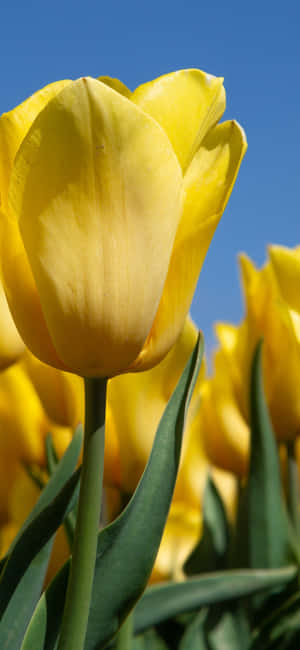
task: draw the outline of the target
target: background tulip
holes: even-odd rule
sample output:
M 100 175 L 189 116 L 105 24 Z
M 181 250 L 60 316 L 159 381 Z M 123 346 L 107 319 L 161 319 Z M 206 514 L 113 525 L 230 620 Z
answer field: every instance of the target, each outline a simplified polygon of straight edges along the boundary
M 225 96 L 221 80 L 196 70 L 183 70 L 162 77 L 138 88 L 132 93 L 116 80 L 87 78 L 72 82 L 63 81 L 46 87 L 0 120 L 0 191 L 3 196 L 4 223 L 3 272 L 7 297 L 17 326 L 25 342 L 37 357 L 53 366 L 69 370 L 83 376 L 110 376 L 131 370 L 141 370 L 152 366 L 163 358 L 178 337 L 190 305 L 203 260 L 234 183 L 246 146 L 245 134 L 234 121 L 215 126 L 225 108 Z
M 259 339 L 263 336 L 263 373 L 265 393 L 275 435 L 279 442 L 295 441 L 300 431 L 300 404 L 298 387 L 300 378 L 300 354 L 297 316 L 285 301 L 274 271 L 274 260 L 273 266 L 268 263 L 259 271 L 246 256 L 241 256 L 240 261 L 245 300 L 246 314 L 240 326 L 236 327 L 226 324 L 218 324 L 216 331 L 221 345 L 215 356 L 215 364 L 214 375 L 205 388 L 202 407 L 203 429 L 206 449 L 213 462 L 243 477 L 247 471 L 249 452 L 249 385 L 251 364 L 253 353 Z M 274 249 L 274 259 L 278 249 Z

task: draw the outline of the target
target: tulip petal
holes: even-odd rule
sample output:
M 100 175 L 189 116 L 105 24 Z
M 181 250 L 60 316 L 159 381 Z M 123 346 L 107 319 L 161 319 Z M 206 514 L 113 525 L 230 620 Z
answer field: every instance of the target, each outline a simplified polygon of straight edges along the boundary
M 203 399 L 202 410 L 203 425 L 202 429 L 206 452 L 211 461 L 219 467 L 230 472 L 242 478 L 246 475 L 248 466 L 249 456 L 249 429 L 234 400 L 228 392 L 223 396 L 218 386 L 214 385 L 213 379 Z
M 49 418 L 62 427 L 71 427 L 75 429 L 79 423 L 83 423 L 84 409 L 84 389 L 83 380 L 78 376 L 68 372 L 63 372 L 41 362 L 33 355 L 27 351 L 22 360 L 22 364 L 30 378 Z
M 222 347 L 228 352 L 232 352 L 235 347 L 237 339 L 237 334 L 238 332 L 237 327 L 229 323 L 224 323 L 218 322 L 220 323 L 216 323 L 214 327 L 216 335 Z
M 224 80 L 195 69 L 189 70 L 181 70 L 162 76 L 155 80 L 139 86 L 131 95 L 131 99 L 154 118 L 163 128 L 166 132 L 184 172 L 209 129 L 217 123 L 225 109 L 225 91 L 222 84 Z
M 0 348 L 0 369 L 3 370 L 16 361 L 23 353 L 25 349 L 25 346 L 16 328 L 9 309 L 3 288 L 0 284 L 0 319 L 1 325 Z
M 11 111 L 2 115 L 0 121 L 0 203 L 3 210 L 8 211 L 8 193 L 9 181 L 14 159 L 21 143 L 39 112 L 43 109 L 50 100 L 54 97 L 70 82 L 63 80 L 48 85 L 32 95 L 21 104 Z
M 200 271 L 213 236 L 229 197 L 242 159 L 247 147 L 243 131 L 236 122 L 227 122 L 213 128 L 199 149 L 185 175 L 184 179 L 185 199 L 183 212 L 177 232 L 165 287 L 153 325 L 145 346 L 131 369 L 146 368 L 161 359 L 177 338 L 182 327 L 190 306 Z
M 16 459 L 21 462 L 43 464 L 45 455 L 44 446 L 44 439 L 49 428 L 49 421 L 43 409 L 39 399 L 30 380 L 22 368 L 20 364 L 15 364 L 2 373 L 0 379 L 0 398 L 1 438 L 5 435 L 7 444 L 5 454 L 8 459 Z
M 3 282 L 10 311 L 19 331 L 20 335 L 32 352 L 43 361 L 60 369 L 65 369 L 65 366 L 58 357 L 52 343 L 42 310 L 38 294 L 17 225 L 14 221 L 6 219 L 5 215 L 0 214 L 1 232 L 2 268 Z
M 290 249 L 282 246 L 270 246 L 269 251 L 271 262 L 283 299 L 286 301 L 290 308 L 299 313 L 300 313 L 300 293 L 299 289 L 300 285 L 300 246 L 294 249 Z
M 130 98 L 132 93 L 131 92 L 125 84 L 118 79 L 109 77 L 110 76 L 102 76 L 98 77 L 99 82 L 105 83 L 105 84 L 121 94 L 122 95 L 127 98 Z
M 41 300 L 42 309 L 57 353 L 72 371 L 85 375 L 110 376 L 127 370 L 142 348 L 155 316 L 164 285 L 181 210 L 182 176 L 177 160 L 165 134 L 158 124 L 127 99 L 99 81 L 87 78 L 69 84 L 39 115 L 21 146 L 13 170 L 10 195 L 12 212 L 19 217 L 19 226 Z

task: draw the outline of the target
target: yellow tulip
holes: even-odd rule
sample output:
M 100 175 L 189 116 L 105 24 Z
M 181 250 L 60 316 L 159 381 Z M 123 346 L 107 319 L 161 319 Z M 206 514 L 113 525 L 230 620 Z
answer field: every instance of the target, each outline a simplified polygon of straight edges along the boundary
M 282 299 L 272 267 L 269 263 L 260 270 L 256 269 L 246 257 L 241 260 L 242 266 L 244 290 L 246 302 L 246 316 L 247 334 L 243 336 L 242 345 L 243 351 L 239 352 L 243 365 L 245 378 L 249 378 L 250 368 L 254 347 L 260 337 L 264 336 L 263 357 L 263 372 L 265 393 L 275 434 L 278 440 L 292 440 L 300 433 L 300 406 L 298 386 L 300 379 L 300 349 L 295 328 L 295 323 L 288 305 Z
M 245 302 L 245 317 L 240 326 L 236 327 L 228 324 L 217 324 L 217 334 L 221 345 L 216 354 L 214 374 L 203 390 L 202 417 L 206 453 L 215 464 L 242 477 L 247 473 L 249 457 L 250 418 L 249 409 L 249 385 L 252 360 L 254 349 L 259 339 L 263 336 L 263 376 L 266 399 L 275 435 L 279 443 L 296 439 L 300 432 L 300 405 L 298 388 L 300 380 L 299 320 L 296 312 L 292 310 L 291 288 L 288 302 L 283 301 L 284 283 L 288 287 L 286 275 L 281 287 L 273 268 L 285 263 L 289 253 L 275 247 L 271 247 L 272 264 L 268 263 L 260 270 L 245 256 L 240 258 Z
M 85 376 L 113 376 L 120 373 L 150 368 L 167 354 L 183 327 L 204 258 L 233 186 L 246 146 L 243 130 L 233 121 L 216 125 L 225 108 L 225 94 L 221 80 L 197 70 L 180 70 L 142 85 L 132 93 L 119 81 L 107 78 L 57 82 L 43 89 L 0 119 L 0 186 L 2 221 L 2 265 L 6 295 L 17 327 L 28 348 L 43 362 Z

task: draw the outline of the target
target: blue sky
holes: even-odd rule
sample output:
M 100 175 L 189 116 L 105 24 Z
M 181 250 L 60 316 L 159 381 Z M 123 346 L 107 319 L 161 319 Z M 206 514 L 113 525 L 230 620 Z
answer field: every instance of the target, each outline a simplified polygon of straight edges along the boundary
M 105 2 L 87 0 L 83 3 L 53 0 L 49 3 L 23 2 L 2 3 L 1 12 L 1 27 L 0 56 L 1 66 L 0 113 L 12 108 L 30 94 L 47 83 L 62 78 L 76 78 L 80 76 L 105 74 L 120 78 L 131 88 L 159 75 L 179 68 L 197 67 L 217 76 L 224 76 L 227 93 L 227 107 L 225 118 L 235 118 L 244 126 L 248 138 L 249 148 L 232 195 L 210 249 L 199 282 L 192 308 L 192 315 L 205 334 L 208 351 L 213 346 L 212 322 L 219 320 L 238 322 L 242 314 L 237 265 L 237 252 L 245 250 L 259 265 L 264 261 L 267 245 L 272 242 L 293 246 L 300 242 L 299 215 L 300 182 L 299 171 L 300 119 L 300 51 L 299 38 L 300 8 L 297 2 L 258 1 L 246 2 L 229 1 L 161 0 L 145 3 L 134 0 Z

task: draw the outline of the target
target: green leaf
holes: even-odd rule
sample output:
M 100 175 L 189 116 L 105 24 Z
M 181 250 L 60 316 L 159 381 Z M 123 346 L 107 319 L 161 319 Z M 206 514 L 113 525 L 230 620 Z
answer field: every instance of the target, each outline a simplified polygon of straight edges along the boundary
M 114 636 L 127 614 L 132 608 L 143 592 L 147 584 L 159 546 L 172 497 L 177 475 L 180 457 L 181 443 L 186 413 L 199 370 L 203 352 L 203 340 L 199 339 L 194 351 L 166 408 L 158 428 L 149 461 L 135 493 L 125 509 L 119 517 L 99 534 L 92 602 L 85 646 L 85 650 L 99 650 Z M 66 564 L 50 586 L 51 594 L 47 591 L 42 597 L 36 611 L 36 616 L 42 621 L 41 608 L 46 611 L 46 620 L 52 615 L 49 610 L 54 602 L 56 606 L 64 600 L 64 585 L 68 568 Z M 45 650 L 54 649 L 61 621 L 56 617 L 56 626 L 43 632 L 46 639 Z M 34 632 L 35 620 L 34 615 L 27 637 L 27 645 L 24 644 L 22 650 L 31 649 L 30 640 Z
M 251 397 L 250 401 L 251 419 L 251 450 L 249 475 L 247 487 L 248 558 L 249 568 L 274 568 L 283 566 L 294 560 L 287 524 L 285 508 L 283 498 L 278 455 L 275 439 L 264 395 L 262 375 L 262 343 L 260 342 L 255 351 L 253 359 L 251 378 Z
M 49 475 L 51 476 L 54 472 L 56 468 L 58 463 L 58 459 L 53 443 L 52 437 L 50 433 L 49 433 L 46 438 L 45 444 L 46 448 L 46 453 L 47 467 Z
M 203 507 L 203 531 L 201 539 L 188 558 L 184 566 L 185 573 L 190 576 L 204 572 L 220 570 L 227 567 L 229 544 L 229 529 L 223 503 L 218 491 L 211 477 L 209 476 L 205 487 Z
M 209 608 L 202 608 L 200 612 L 187 628 L 180 643 L 179 650 L 246 650 L 250 641 L 250 631 L 246 615 L 245 608 L 239 604 L 230 602 L 222 605 L 214 605 Z
M 294 635 L 299 634 L 300 628 L 300 592 L 297 592 L 284 603 L 280 607 L 276 609 L 263 621 L 255 632 L 253 642 L 251 646 L 251 650 L 259 650 L 277 647 L 276 644 L 280 642 L 280 648 L 284 646 L 282 641 L 286 638 L 292 639 Z
M 136 634 L 163 621 L 182 613 L 195 611 L 201 607 L 232 600 L 250 595 L 284 585 L 292 581 L 297 574 L 297 566 L 289 566 L 280 569 L 266 570 L 233 570 L 192 577 L 181 583 L 170 583 L 149 587 L 136 606 L 135 613 L 135 630 Z
M 205 636 L 205 623 L 207 619 L 209 610 L 204 607 L 195 617 L 191 623 L 187 626 L 183 635 L 179 646 L 179 650 L 208 650 L 208 648 Z
M 208 646 L 210 650 L 239 650 L 248 648 L 251 638 L 250 630 L 245 608 L 241 605 L 237 604 L 226 608 L 217 608 L 217 610 L 210 613 L 209 619 L 207 622 L 207 628 L 206 632 L 208 641 Z
M 133 650 L 168 650 L 167 646 L 160 636 L 157 634 L 155 630 L 152 629 L 145 632 L 145 634 L 139 636 L 134 638 L 133 645 Z
M 49 475 L 52 476 L 57 466 L 58 462 L 58 458 L 54 447 L 52 437 L 50 433 L 46 438 L 46 451 L 47 467 Z M 64 525 L 65 531 L 69 544 L 70 551 L 72 549 L 75 531 L 76 521 L 76 506 L 74 510 L 67 515 L 64 520 Z
M 20 646 L 27 626 L 40 596 L 47 568 L 52 545 L 51 537 L 62 520 L 72 498 L 78 481 L 78 472 L 69 477 L 76 464 L 80 449 L 81 434 L 78 432 L 59 464 L 55 473 L 47 485 L 34 509 L 34 513 L 30 514 L 21 531 L 12 545 L 2 572 L 0 587 L 1 621 L 0 626 L 0 644 L 1 650 L 17 650 Z M 68 479 L 66 485 L 61 489 L 62 484 Z

